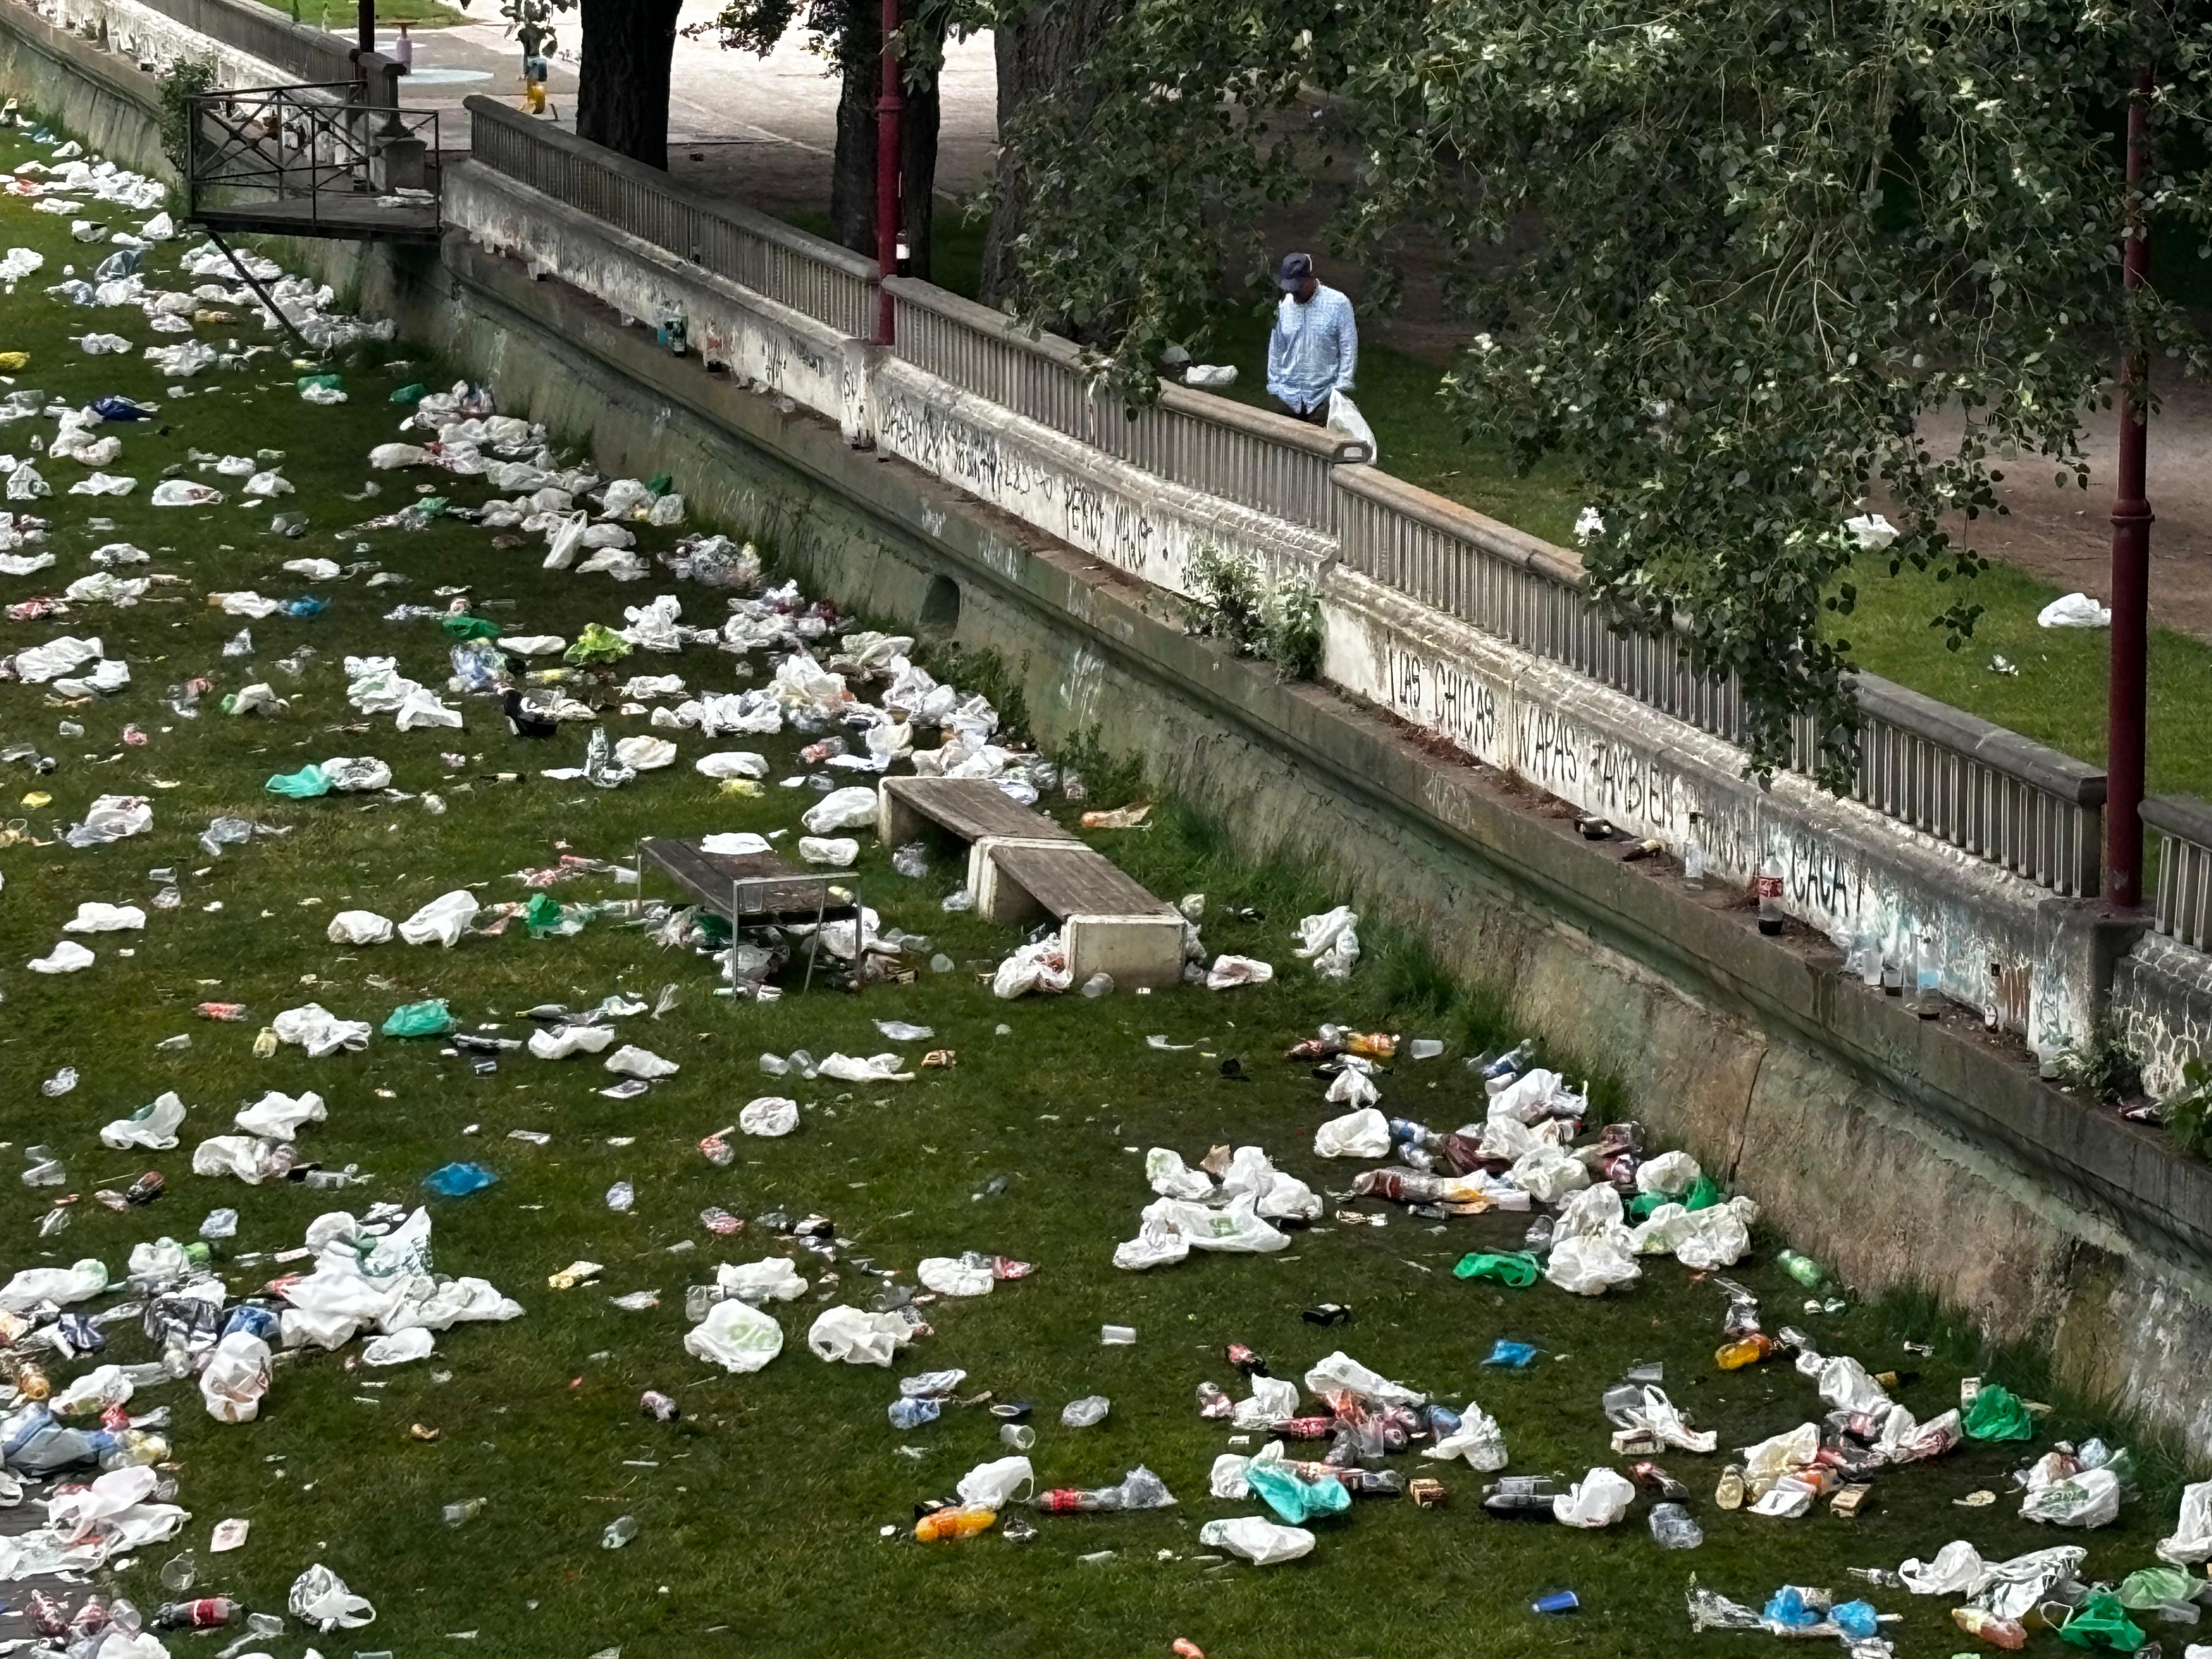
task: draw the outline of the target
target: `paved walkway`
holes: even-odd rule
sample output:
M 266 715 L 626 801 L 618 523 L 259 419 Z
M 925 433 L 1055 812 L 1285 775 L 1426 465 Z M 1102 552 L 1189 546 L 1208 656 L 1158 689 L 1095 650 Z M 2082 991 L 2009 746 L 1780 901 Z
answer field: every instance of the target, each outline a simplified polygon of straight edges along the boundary
M 765 58 L 679 36 L 672 76 L 672 173 L 698 187 L 783 216 L 827 212 L 838 87 L 804 30 L 795 30 Z M 2151 438 L 2150 494 L 2159 520 L 2154 533 L 2153 607 L 2156 621 L 2212 641 L 2212 390 L 2171 388 Z M 1978 548 L 2060 586 L 2106 597 L 2113 419 L 2102 413 L 2093 419 L 2089 490 L 2052 489 L 2051 467 L 2025 463 L 2007 468 L 2009 517 L 1971 526 Z M 968 198 L 987 184 L 995 159 L 995 67 L 988 34 L 950 45 L 943 85 L 939 190 L 952 202 Z M 495 22 L 416 33 L 416 71 L 404 90 L 409 103 L 454 110 L 472 93 L 514 97 L 519 81 L 520 52 Z M 1405 301 L 1395 316 L 1366 325 L 1370 337 L 1437 365 L 1448 362 L 1464 331 L 1444 318 L 1434 261 L 1408 254 Z M 563 123 L 574 120 L 576 67 L 573 21 L 550 84 L 551 100 Z M 1316 246 L 1324 205 L 1286 211 L 1270 232 L 1278 243 Z M 686 25 L 712 17 L 720 0 L 686 0 Z M 1358 299 L 1357 276 L 1334 270 L 1329 276 Z

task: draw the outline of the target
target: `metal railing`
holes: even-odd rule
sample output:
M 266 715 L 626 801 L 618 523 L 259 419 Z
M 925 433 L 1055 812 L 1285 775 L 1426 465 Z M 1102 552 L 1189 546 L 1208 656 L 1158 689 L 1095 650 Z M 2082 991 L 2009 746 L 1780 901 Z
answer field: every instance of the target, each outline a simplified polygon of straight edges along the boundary
M 359 82 L 237 89 L 194 95 L 189 101 L 185 218 L 212 228 L 349 235 L 434 234 L 440 222 L 439 112 L 345 101 Z
M 854 338 L 868 337 L 875 325 L 876 262 L 742 207 L 712 201 L 684 188 L 659 172 L 480 95 L 465 100 L 472 120 L 471 152 L 475 161 Z
M 1338 471 L 1340 558 L 1379 582 L 1733 744 L 1742 738 L 1741 688 L 1731 678 L 1696 674 L 1676 638 L 1617 631 L 1585 597 L 1583 569 L 1572 555 L 1369 467 Z M 1850 795 L 1876 811 L 2063 896 L 2094 896 L 2100 882 L 2105 776 L 2100 769 L 1870 674 L 1858 676 L 1856 694 L 1862 717 L 1860 762 Z M 1799 734 L 1795 770 L 1810 774 L 1817 754 L 1809 726 Z
M 312 82 L 331 82 L 352 77 L 351 42 L 348 38 L 293 21 L 287 15 L 254 0 L 138 0 L 183 26 Z
M 1167 480 L 1230 500 L 1297 525 L 1333 532 L 1337 512 L 1331 475 L 1339 465 L 1366 459 L 1365 447 L 1299 422 L 1180 386 L 1163 385 L 1158 402 L 1132 415 L 1120 398 L 1097 392 L 1080 347 L 1060 337 L 1031 333 L 1012 318 L 919 280 L 895 277 L 884 283 L 894 299 L 894 349 L 899 358 L 957 386 Z
M 2160 835 L 2154 931 L 2200 951 L 2212 948 L 2212 805 L 2191 798 L 2148 797 L 2141 803 L 2141 817 Z

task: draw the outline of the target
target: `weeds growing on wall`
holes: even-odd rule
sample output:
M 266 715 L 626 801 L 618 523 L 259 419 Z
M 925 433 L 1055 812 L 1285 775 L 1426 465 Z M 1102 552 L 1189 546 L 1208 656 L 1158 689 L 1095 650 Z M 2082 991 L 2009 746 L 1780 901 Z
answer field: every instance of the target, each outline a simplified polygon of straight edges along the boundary
M 2200 1158 L 2212 1158 L 2212 1069 L 2203 1058 L 2193 1058 L 2183 1066 L 2183 1089 L 2166 1101 L 2166 1127 L 2181 1150 Z
M 2057 1079 L 2063 1087 L 2081 1091 L 2106 1104 L 2118 1104 L 2140 1092 L 2141 1069 L 2117 1024 L 2108 1019 L 2097 1023 L 2086 1046 L 2069 1049 L 2057 1061 Z
M 175 64 L 160 82 L 160 123 L 163 152 L 179 175 L 187 173 L 191 131 L 189 100 L 210 89 L 216 82 L 215 64 L 204 60 L 183 60 Z
M 1201 545 L 1194 553 L 1188 574 L 1194 594 L 1182 602 L 1187 626 L 1193 634 L 1222 641 L 1240 654 L 1257 656 L 1273 664 L 1282 679 L 1309 679 L 1319 671 L 1322 636 L 1317 594 L 1310 582 L 1295 578 L 1267 589 L 1253 559 Z

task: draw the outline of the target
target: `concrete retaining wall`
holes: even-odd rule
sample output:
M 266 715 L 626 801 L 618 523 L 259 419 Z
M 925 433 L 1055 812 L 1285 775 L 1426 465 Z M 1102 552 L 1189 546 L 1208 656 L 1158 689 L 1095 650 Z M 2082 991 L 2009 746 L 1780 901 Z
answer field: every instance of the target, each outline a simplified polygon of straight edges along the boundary
M 760 390 L 665 351 L 593 296 L 453 235 L 441 252 L 315 248 L 319 274 L 500 391 L 507 407 L 587 441 L 610 471 L 673 473 L 698 514 L 768 541 L 809 586 L 876 616 L 915 618 L 947 582 L 958 592 L 957 641 L 997 652 L 1017 671 L 1038 734 L 1049 744 L 1096 729 L 1163 783 L 1219 814 L 1244 857 L 1310 862 L 1362 908 L 1425 935 L 1455 973 L 1500 988 L 1519 1024 L 1620 1077 L 1645 1121 L 1759 1197 L 1777 1224 L 1864 1289 L 1925 1284 L 2001 1340 L 2045 1342 L 2070 1383 L 2133 1407 L 2212 1451 L 2212 1413 L 2197 1359 L 2212 1340 L 2212 1168 L 2176 1157 L 2164 1140 L 2039 1084 L 2019 1043 L 1989 1039 L 1972 1014 L 1926 1023 L 1836 973 L 1837 952 L 1816 934 L 1762 938 L 1729 883 L 1693 892 L 1667 870 L 1574 834 L 1577 806 L 1656 828 L 1709 802 L 1744 860 L 1805 824 L 1838 848 L 1901 833 L 1821 798 L 1756 797 L 1679 727 L 1625 735 L 1602 689 L 1563 683 L 1325 565 L 1332 671 L 1350 690 L 1290 684 L 1182 633 L 1164 587 L 914 465 L 889 445 L 863 451 L 848 388 L 823 362 L 783 385 L 840 391 L 830 414 L 774 386 L 788 360 L 744 356 Z M 2071 908 L 2001 890 L 2004 878 L 1929 850 L 1874 848 L 1883 883 L 2003 910 L 2008 961 L 2099 963 L 2118 945 Z M 30 47 L 0 0 L 0 66 L 11 90 L 54 112 L 115 94 L 106 70 L 69 66 L 82 42 Z M 1875 875 L 1822 877 L 1814 851 L 1796 893 L 1802 915 L 1858 914 Z M 739 307 L 743 327 L 805 331 L 756 304 Z M 1480 684 L 1494 707 L 1477 719 L 1454 688 Z

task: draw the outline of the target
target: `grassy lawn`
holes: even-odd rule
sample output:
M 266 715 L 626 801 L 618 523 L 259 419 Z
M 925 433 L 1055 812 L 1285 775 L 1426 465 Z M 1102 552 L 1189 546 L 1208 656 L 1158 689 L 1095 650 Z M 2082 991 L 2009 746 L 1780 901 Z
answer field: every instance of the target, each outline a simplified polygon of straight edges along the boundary
M 483 15 L 472 19 L 467 13 L 436 0 L 376 0 L 376 18 L 380 24 L 394 25 L 403 22 L 416 27 L 438 27 L 473 21 L 485 21 Z M 261 0 L 263 3 L 288 15 L 295 21 L 328 30 L 351 32 L 359 15 L 358 6 L 347 0 Z
M 2099 1578 L 2142 1567 L 2173 1518 L 2173 1468 L 2150 1457 L 2144 1496 L 2102 1533 L 2055 1535 L 1996 1507 L 1953 1507 L 2027 1461 L 2031 1448 L 1980 1448 L 1884 1476 L 1861 1517 L 1765 1521 L 1712 1504 L 1721 1458 L 1668 1455 L 1709 1540 L 1688 1556 L 1653 1547 L 1644 1511 L 1599 1534 L 1491 1520 L 1471 1470 L 1390 1458 L 1406 1474 L 1441 1474 L 1450 1507 L 1361 1502 L 1298 1564 L 1260 1573 L 1199 1549 L 1201 1522 L 1259 1509 L 1208 1498 L 1207 1469 L 1231 1440 L 1193 1407 L 1200 1381 L 1241 1389 L 1223 1347 L 1244 1342 L 1292 1377 L 1340 1346 L 1388 1375 L 1500 1419 L 1516 1474 L 1615 1466 L 1597 1395 L 1632 1363 L 1662 1361 L 1672 1397 L 1733 1449 L 1821 1416 L 1813 1387 L 1785 1364 L 1717 1371 L 1721 1287 L 1657 1257 L 1632 1290 L 1595 1301 L 1455 1280 L 1462 1252 L 1516 1245 L 1524 1218 L 1320 1224 L 1275 1257 L 1204 1256 L 1141 1277 L 1109 1265 L 1145 1202 L 1144 1150 L 1256 1144 L 1321 1191 L 1353 1172 L 1311 1156 L 1322 1085 L 1280 1052 L 1325 1019 L 1443 1038 L 1445 1055 L 1384 1076 L 1385 1109 L 1444 1126 L 1480 1115 L 1482 1091 L 1460 1061 L 1511 1036 L 1401 939 L 1377 932 L 1352 981 L 1333 988 L 1291 959 L 1291 924 L 1329 898 L 1295 872 L 1237 865 L 1218 828 L 1166 804 L 1149 831 L 1093 837 L 1157 893 L 1207 895 L 1207 944 L 1279 963 L 1266 988 L 999 1002 L 980 976 L 1019 936 L 939 906 L 962 874 L 951 856 L 909 881 L 867 836 L 856 875 L 885 923 L 928 933 L 957 969 L 850 996 L 826 988 L 757 1005 L 715 999 L 714 968 L 601 914 L 573 938 L 467 937 L 455 949 L 331 945 L 328 918 L 350 906 L 400 917 L 456 886 L 508 903 L 562 853 L 620 861 L 640 834 L 789 833 L 810 790 L 781 788 L 808 732 L 707 741 L 678 732 L 679 762 L 612 792 L 538 775 L 580 759 L 582 728 L 545 744 L 511 737 L 494 702 L 461 698 L 467 729 L 403 733 L 347 706 L 343 658 L 386 653 L 428 685 L 443 683 L 448 642 L 434 623 L 384 617 L 457 587 L 510 632 L 575 634 L 672 587 L 693 624 L 716 619 L 722 596 L 680 584 L 541 576 L 538 554 L 447 518 L 418 532 L 361 526 L 432 489 L 465 505 L 492 494 L 483 480 L 386 471 L 364 502 L 365 451 L 395 436 L 394 386 L 453 378 L 389 347 L 339 364 L 352 401 L 323 409 L 298 399 L 283 353 L 198 378 L 180 399 L 140 356 L 84 356 L 69 339 L 91 327 L 155 339 L 135 310 L 69 307 L 40 289 L 88 255 L 59 220 L 0 201 L 0 245 L 43 248 L 50 263 L 10 300 L 3 347 L 33 354 L 15 381 L 74 404 L 111 392 L 162 401 L 158 422 L 119 428 L 136 495 L 94 501 L 61 493 L 85 468 L 51 463 L 53 570 L 7 581 L 9 604 L 87 574 L 91 548 L 131 539 L 175 578 L 136 606 L 0 625 L 0 653 L 92 632 L 134 672 L 118 696 L 70 707 L 28 685 L 0 695 L 0 737 L 56 756 L 51 775 L 12 769 L 4 801 L 43 842 L 103 793 L 149 794 L 155 830 L 103 848 L 0 848 L 7 1139 L 56 1147 L 82 1194 L 163 1170 L 169 1196 L 149 1211 L 73 1205 L 67 1231 L 42 1237 L 48 1194 L 24 1190 L 0 1215 L 6 1271 L 97 1255 L 118 1273 L 134 1243 L 194 1231 L 218 1204 L 242 1215 L 216 1265 L 235 1297 L 296 1267 L 276 1261 L 328 1210 L 422 1202 L 422 1177 L 455 1159 L 489 1164 L 499 1183 L 465 1200 L 431 1200 L 438 1272 L 483 1276 L 526 1309 L 513 1323 L 456 1326 L 428 1362 L 372 1373 L 352 1347 L 287 1354 L 256 1423 L 218 1425 L 188 1387 L 159 1386 L 136 1403 L 169 1406 L 185 1533 L 111 1575 L 142 1607 L 165 1599 L 156 1570 L 179 1548 L 199 1553 L 198 1587 L 277 1611 L 295 1574 L 320 1559 L 379 1607 L 375 1626 L 321 1650 L 482 1656 L 1158 1653 L 1185 1636 L 1212 1655 L 1517 1656 L 1558 1647 L 1595 1659 L 1684 1652 L 1688 1581 L 1756 1604 L 1784 1581 L 1854 1589 L 1846 1566 L 1888 1565 L 1968 1536 L 1991 1559 L 2078 1540 Z M 1153 1514 L 1039 1517 L 1036 1538 L 924 1547 L 905 1535 L 915 1505 L 1001 1450 L 996 1420 L 972 1404 L 909 1433 L 885 1421 L 899 1376 L 963 1367 L 963 1393 L 1035 1403 L 1040 1484 L 1103 1485 L 1144 1462 L 1182 1501 Z M 400 1004 L 446 997 L 467 1030 L 521 1037 L 526 1007 L 670 988 L 672 1009 L 624 1021 L 622 1036 L 683 1066 L 639 1099 L 606 1100 L 599 1066 L 379 1038 L 352 1056 L 252 1055 L 257 1028 L 307 1000 L 375 1025 Z M 1917 1371 L 1899 1397 L 1931 1419 L 1972 1372 L 2053 1399 L 2033 1360 L 1985 1352 L 1929 1310 L 1896 1304 L 1808 1312 L 1765 1237 L 1735 1276 L 1764 1298 L 1768 1328 L 1806 1324 L 1824 1351 Z M 866 1306 L 924 1256 L 974 1249 L 1037 1265 L 987 1298 L 929 1307 L 933 1328 L 888 1370 L 825 1364 L 805 1351 L 806 1327 L 830 1303 Z M 730 1377 L 684 1354 L 684 1286 L 770 1254 L 795 1259 L 810 1291 L 778 1312 L 787 1349 L 757 1376 Z M 365 1180 L 342 1194 L 191 1176 L 188 1151 L 265 1090 L 322 1092 L 331 1120 L 305 1131 L 304 1156 Z M 696 1144 L 783 1082 L 760 1075 L 758 1054 L 953 1048 L 959 1064 L 886 1085 L 798 1085 L 802 1127 L 715 1168 Z M 271 534 L 268 506 L 160 511 L 147 495 L 165 468 L 278 444 L 311 533 Z M 149 903 L 161 867 L 179 871 L 183 900 L 136 934 L 96 936 L 94 967 L 60 979 L 22 972 L 83 900 Z M 283 800 L 263 781 L 337 752 L 383 757 L 404 795 Z M 103 1152 L 98 1127 L 173 1088 L 191 1109 L 176 1152 Z M 318 617 L 252 622 L 250 657 L 222 654 L 241 625 L 205 599 L 242 587 L 330 600 Z M 718 691 L 765 677 L 769 664 L 699 649 L 622 665 Z M 1902 1653 L 1956 1649 L 1946 1603 L 1875 1590 Z M 722 794 L 689 764 L 707 750 L 741 745 L 772 758 L 760 798 Z M 403 574 L 398 586 L 302 582 L 280 564 L 316 555 Z M 217 814 L 244 814 L 283 832 L 210 858 L 194 839 Z M 226 718 L 216 696 L 265 678 L 292 704 L 280 717 Z M 829 1215 L 842 1243 L 827 1259 L 761 1217 Z M 550 890 L 566 903 L 629 899 L 634 890 L 597 874 Z M 161 690 L 196 674 L 216 682 L 195 720 L 177 718 Z M 1063 1430 L 1060 1405 L 1094 1392 L 1114 1402 L 1103 1425 Z M 1480 1366 L 1499 1337 L 1545 1351 L 1525 1373 Z M 1583 1610 L 1565 1621 L 1528 1610 L 1550 1586 L 1575 1588 Z M 253 1522 L 246 1548 L 210 1555 L 210 1532 L 226 1516 Z M 547 1277 L 580 1257 L 606 1264 L 596 1285 L 556 1291 Z M 133 1321 L 109 1327 L 108 1359 L 152 1358 Z M 1139 787 L 1093 762 L 1094 805 L 1118 805 Z M 2060 1403 L 2040 1439 L 2110 1429 Z M 1350 1326 L 1318 1330 L 1300 1310 L 1333 1300 L 1357 1310 Z M 734 1239 L 701 1224 L 708 1205 L 755 1219 Z M 675 1395 L 681 1422 L 642 1418 L 644 1388 Z M 887 1042 L 875 1020 L 928 1024 L 928 1040 Z M 246 1003 L 241 1024 L 195 1018 L 207 1000 Z M 31 1086 L 68 1064 L 82 1080 L 54 1100 Z M 482 1497 L 482 1514 L 448 1530 L 441 1505 Z M 174 244 L 151 256 L 154 285 L 173 286 Z M 641 1523 L 626 1550 L 599 1543 L 621 1516 Z M 1134 1346 L 1101 1346 L 1104 1322 L 1134 1326 Z M 623 1312 L 610 1298 L 648 1290 L 659 1306 Z M 635 1186 L 629 1213 L 605 1201 L 616 1181 Z M 647 555 L 678 533 L 639 527 Z M 298 1626 L 267 1650 L 298 1659 Z

